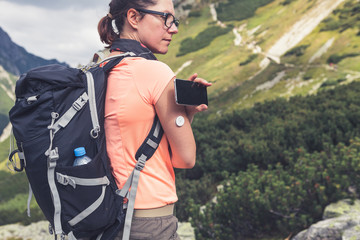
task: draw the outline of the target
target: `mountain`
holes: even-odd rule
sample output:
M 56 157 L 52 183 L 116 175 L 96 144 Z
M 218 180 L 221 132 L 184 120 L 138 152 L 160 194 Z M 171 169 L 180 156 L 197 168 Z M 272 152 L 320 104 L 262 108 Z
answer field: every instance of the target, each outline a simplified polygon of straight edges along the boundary
M 59 64 L 68 65 L 65 63 L 59 63 L 56 59 L 47 60 L 27 52 L 23 47 L 19 46 L 11 40 L 10 36 L 0 27 L 0 65 L 7 71 L 15 75 L 19 75 L 27 71 L 32 68 L 43 65 L 51 64 L 55 64 L 55 63 Z
M 210 115 L 215 116 L 241 108 L 248 108 L 257 103 L 282 97 L 287 99 L 293 96 L 315 94 L 320 91 L 351 82 L 360 78 L 359 65 L 360 59 L 359 30 L 360 22 L 357 18 L 360 6 L 359 2 L 355 0 L 313 0 L 309 1 L 293 0 L 196 1 L 192 4 L 186 4 L 189 0 L 176 2 L 181 9 L 179 16 L 188 15 L 180 21 L 179 33 L 173 37 L 168 54 L 158 58 L 169 64 L 176 73 L 178 78 L 187 78 L 196 71 L 200 76 L 215 84 L 209 89 Z
M 8 138 L 11 128 L 8 117 L 8 112 L 13 105 L 15 100 L 14 90 L 15 88 L 15 83 L 19 75 L 29 70 L 29 69 L 43 65 L 52 64 L 57 64 L 68 65 L 65 63 L 61 63 L 55 59 L 49 60 L 44 59 L 28 52 L 22 47 L 13 42 L 8 34 L 0 27 L 0 159 L 2 160 L 7 154 L 8 143 L 6 141 Z

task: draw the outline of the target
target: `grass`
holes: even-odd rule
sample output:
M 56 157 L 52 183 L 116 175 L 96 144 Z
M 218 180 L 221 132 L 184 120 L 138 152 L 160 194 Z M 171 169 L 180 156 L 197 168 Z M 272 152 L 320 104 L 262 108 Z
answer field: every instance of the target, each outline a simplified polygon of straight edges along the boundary
M 338 68 L 341 68 L 353 71 L 360 72 L 360 56 L 356 56 L 358 57 L 347 58 L 343 60 L 339 63 L 338 64 Z
M 256 12 L 255 11 L 255 16 L 249 19 L 248 20 L 248 29 L 252 29 L 260 25 L 264 25 L 264 23 L 268 23 L 269 21 L 273 21 L 282 16 L 278 14 L 283 8 L 284 7 L 278 3 L 282 1 L 277 0 L 262 7 L 258 8 Z
M 257 26 L 261 25 L 262 32 L 268 30 L 262 38 L 261 47 L 265 51 L 271 47 L 286 31 L 290 30 L 293 25 L 301 18 L 302 14 L 312 3 L 308 1 L 297 1 L 292 4 L 284 6 L 280 4 L 283 1 L 277 1 L 273 3 L 258 9 L 254 18 L 249 19 L 248 25 L 249 29 L 251 29 Z M 286 21 L 283 20 L 286 19 Z
M 187 61 L 192 60 L 192 64 L 179 73 L 177 77 L 186 79 L 195 72 L 201 77 L 215 83 L 209 90 L 209 97 L 212 114 L 219 111 L 233 111 L 231 109 L 251 107 L 256 103 L 282 96 L 287 98 L 296 94 L 305 95 L 312 93 L 316 93 L 315 89 L 327 79 L 334 79 L 331 71 L 325 69 L 326 59 L 335 52 L 354 51 L 359 50 L 357 44 L 359 36 L 355 36 L 359 30 L 350 30 L 342 32 L 320 32 L 320 25 L 302 41 L 298 45 L 308 45 L 301 56 L 294 55 L 282 57 L 282 63 L 295 65 L 292 67 L 285 67 L 286 75 L 282 81 L 275 85 L 272 89 L 251 94 L 257 86 L 273 79 L 273 75 L 284 69 L 284 65 L 273 66 L 258 76 L 249 81 L 254 74 L 260 70 L 259 65 L 263 58 L 262 54 L 251 61 L 247 61 L 253 52 L 245 46 L 234 46 L 233 41 L 235 37 L 232 32 L 217 38 L 207 47 L 181 57 L 176 57 L 181 41 L 188 37 L 195 37 L 197 33 L 214 24 L 207 6 L 201 10 L 201 17 L 193 17 L 186 20 L 189 24 L 181 25 L 179 34 L 174 38 L 168 54 L 159 58 L 169 64 L 171 68 L 175 71 Z M 294 1 L 287 5 L 281 5 L 282 0 L 277 0 L 258 9 L 252 18 L 240 21 L 225 22 L 237 27 L 247 23 L 246 29 L 240 32 L 245 42 L 255 41 L 259 43 L 264 52 L 278 40 L 285 32 L 291 28 L 314 3 L 310 1 Z M 317 70 L 308 66 L 308 60 L 332 37 L 336 38 L 333 45 L 323 56 L 316 60 L 313 64 Z M 350 58 L 355 61 L 345 59 L 339 63 L 339 74 L 342 75 L 344 69 L 355 71 L 359 68 L 358 58 Z M 313 80 L 307 82 L 302 79 L 299 83 L 294 80 L 303 71 L 306 78 Z M 247 30 L 257 27 L 261 26 L 253 36 L 247 36 Z M 241 62 L 247 62 L 247 65 L 239 66 Z
M 10 108 L 14 105 L 14 101 L 9 98 L 4 90 L 0 87 L 0 113 L 6 114 L 7 115 L 9 111 Z
M 7 169 L 5 164 L 7 160 L 9 151 L 9 139 L 5 140 L 4 142 L 0 143 L 0 170 Z
M 185 20 L 181 20 L 179 28 L 179 33 L 173 36 L 172 42 L 169 48 L 169 52 L 165 55 L 156 55 L 160 60 L 165 62 L 175 70 L 176 69 L 180 68 L 182 64 L 190 59 L 189 54 L 181 57 L 176 57 L 176 54 L 179 52 L 180 44 L 183 40 L 190 37 L 193 38 L 200 32 L 206 29 L 212 21 L 210 12 L 209 8 L 202 8 L 200 17 L 193 17 Z

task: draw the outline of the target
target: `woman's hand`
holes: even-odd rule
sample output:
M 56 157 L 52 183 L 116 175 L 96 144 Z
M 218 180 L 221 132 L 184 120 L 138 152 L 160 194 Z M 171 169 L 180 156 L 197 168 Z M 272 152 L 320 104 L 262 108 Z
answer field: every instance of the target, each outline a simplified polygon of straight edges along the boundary
M 202 105 L 194 106 L 187 106 L 185 107 L 188 118 L 191 123 L 196 113 L 206 111 L 208 108 L 209 107 L 205 104 L 200 104 Z M 191 81 L 196 82 L 205 86 L 208 87 L 212 85 L 212 83 L 207 82 L 205 79 L 199 78 L 197 73 L 195 73 L 187 80 Z

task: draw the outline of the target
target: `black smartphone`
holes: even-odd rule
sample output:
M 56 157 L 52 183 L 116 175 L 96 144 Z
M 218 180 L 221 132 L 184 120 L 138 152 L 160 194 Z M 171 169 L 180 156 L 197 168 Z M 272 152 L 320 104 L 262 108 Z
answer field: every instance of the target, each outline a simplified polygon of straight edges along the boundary
M 192 81 L 179 79 L 175 79 L 174 81 L 175 85 L 175 93 L 176 103 L 182 105 L 190 105 L 197 106 L 203 104 L 204 104 L 208 105 L 207 88 L 207 87 L 201 84 Z

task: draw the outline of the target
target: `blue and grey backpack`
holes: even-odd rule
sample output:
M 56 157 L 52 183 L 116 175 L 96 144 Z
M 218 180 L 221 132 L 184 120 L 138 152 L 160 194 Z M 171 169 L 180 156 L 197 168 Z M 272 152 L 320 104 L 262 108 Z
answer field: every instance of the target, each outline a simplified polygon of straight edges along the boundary
M 13 161 L 14 154 L 19 156 L 21 164 L 15 170 L 20 171 L 25 170 L 33 194 L 45 217 L 50 223 L 56 239 L 59 235 L 63 240 L 67 234 L 68 239 L 114 239 L 120 230 L 124 231 L 123 240 L 129 237 L 138 177 L 147 160 L 153 155 L 161 139 L 163 132 L 159 120 L 155 117 L 152 129 L 142 145 L 136 154 L 137 164 L 133 172 L 123 189 L 118 189 L 111 172 L 110 165 L 106 150 L 106 144 L 104 130 L 104 112 L 107 77 L 108 73 L 125 57 L 135 55 L 131 51 L 105 60 L 86 69 L 79 69 L 55 65 L 50 65 L 33 69 L 20 77 L 16 84 L 16 103 L 10 111 L 9 115 L 18 149 L 9 156 L 9 160 Z M 88 156 L 92 158 L 91 162 L 85 165 L 73 166 L 74 157 L 73 150 L 81 146 L 85 147 Z M 123 203 L 126 196 L 129 200 L 126 207 Z

